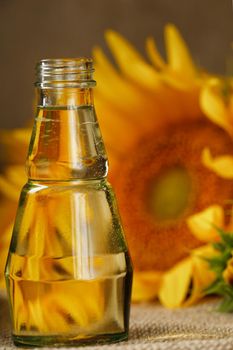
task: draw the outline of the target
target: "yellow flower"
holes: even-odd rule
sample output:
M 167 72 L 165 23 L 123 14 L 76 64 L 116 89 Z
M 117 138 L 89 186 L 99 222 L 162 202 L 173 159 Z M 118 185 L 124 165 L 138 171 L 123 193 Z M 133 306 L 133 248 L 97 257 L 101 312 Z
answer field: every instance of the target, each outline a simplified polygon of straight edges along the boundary
M 144 59 L 129 42 L 117 33 L 112 31 L 106 31 L 106 40 L 116 62 L 116 66 L 108 59 L 100 48 L 96 47 L 93 52 L 96 70 L 97 88 L 95 92 L 95 103 L 99 120 L 110 162 L 110 179 L 116 191 L 128 242 L 135 269 L 133 296 L 134 301 L 159 299 L 166 307 L 175 307 L 196 302 L 203 294 L 203 290 L 214 278 L 206 263 L 200 256 L 216 254 L 208 243 L 217 238 L 211 224 L 225 226 L 224 207 L 226 199 L 233 198 L 233 185 L 231 181 L 233 149 L 231 125 L 232 93 L 228 90 L 227 101 L 221 102 L 222 97 L 214 85 L 223 84 L 223 79 L 210 76 L 196 67 L 182 37 L 174 26 L 170 24 L 165 27 L 166 62 L 160 55 L 152 38 L 146 40 L 146 49 L 151 63 Z M 1 184 L 2 202 L 0 213 L 5 219 L 4 209 L 8 212 L 5 228 L 1 230 L 0 247 L 4 240 L 8 242 L 7 234 L 14 214 L 19 187 L 17 179 L 10 176 L 11 167 L 19 162 L 15 146 L 18 150 L 21 141 L 19 133 L 24 131 L 6 134 L 3 145 L 6 156 L 1 161 L 5 166 L 2 178 L 11 190 L 4 190 Z M 28 144 L 26 134 L 21 139 Z M 12 204 L 12 208 L 6 209 L 6 205 Z M 0 266 L 0 281 L 3 274 Z
M 96 94 L 96 107 L 109 156 L 111 180 L 117 193 L 121 213 L 135 269 L 135 279 L 132 298 L 136 301 L 153 299 L 158 295 L 164 305 L 174 307 L 193 302 L 202 296 L 203 290 L 214 278 L 214 274 L 208 270 L 208 265 L 197 256 L 195 248 L 217 238 L 211 223 L 222 226 L 224 222 L 224 207 L 226 199 L 232 198 L 233 185 L 229 178 L 233 168 L 233 164 L 229 158 L 233 153 L 231 134 L 228 128 L 223 129 L 221 125 L 210 119 L 208 113 L 216 112 L 213 103 L 208 104 L 205 92 L 213 78 L 197 69 L 185 44 L 176 28 L 172 24 L 165 27 L 165 39 L 167 54 L 167 63 L 160 55 L 152 38 L 147 38 L 146 47 L 152 64 L 148 63 L 123 37 L 112 31 L 107 31 L 106 39 L 118 67 L 113 66 L 100 48 L 93 49 L 98 83 Z M 227 162 L 227 168 L 223 170 L 227 175 L 224 180 L 209 164 L 212 159 Z M 208 245 L 200 248 L 205 254 L 214 253 L 212 248 Z M 223 155 L 227 155 L 227 159 L 219 159 Z M 177 298 L 173 292 L 177 288 Z

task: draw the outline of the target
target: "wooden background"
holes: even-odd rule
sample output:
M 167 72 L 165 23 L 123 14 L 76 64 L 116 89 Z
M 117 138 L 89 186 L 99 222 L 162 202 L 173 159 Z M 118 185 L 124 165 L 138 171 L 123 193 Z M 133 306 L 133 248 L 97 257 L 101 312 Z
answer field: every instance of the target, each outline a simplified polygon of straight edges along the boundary
M 32 117 L 32 110 L 34 70 L 35 62 L 41 58 L 56 57 L 62 57 L 89 56 L 94 45 L 99 44 L 107 50 L 104 40 L 104 29 L 109 28 L 115 29 L 125 36 L 142 52 L 144 51 L 144 40 L 147 35 L 153 35 L 163 53 L 163 28 L 166 22 L 172 22 L 178 26 L 190 47 L 194 58 L 202 66 L 210 70 L 220 73 L 226 73 L 226 62 L 230 56 L 230 48 L 232 44 L 233 22 L 232 4 L 231 0 L 19 0 L 0 0 L 0 102 L 1 106 L 0 119 L 0 127 L 18 127 L 23 125 L 27 119 Z

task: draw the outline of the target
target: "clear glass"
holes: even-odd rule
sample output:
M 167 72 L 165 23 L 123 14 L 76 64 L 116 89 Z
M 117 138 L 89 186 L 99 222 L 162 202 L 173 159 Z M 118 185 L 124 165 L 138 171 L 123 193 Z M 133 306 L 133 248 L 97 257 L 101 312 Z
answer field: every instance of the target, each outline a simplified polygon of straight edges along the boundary
M 79 81 L 74 81 L 71 87 L 59 82 L 59 87 L 52 83 L 38 87 L 38 106 L 28 154 L 27 165 L 28 181 L 21 193 L 5 274 L 10 304 L 13 332 L 13 339 L 16 345 L 31 346 L 65 346 L 91 343 L 112 342 L 127 339 L 128 335 L 130 303 L 132 279 L 132 267 L 113 191 L 106 179 L 108 169 L 107 158 L 94 109 L 92 91 L 88 84 L 90 76 L 86 77 L 85 86 Z

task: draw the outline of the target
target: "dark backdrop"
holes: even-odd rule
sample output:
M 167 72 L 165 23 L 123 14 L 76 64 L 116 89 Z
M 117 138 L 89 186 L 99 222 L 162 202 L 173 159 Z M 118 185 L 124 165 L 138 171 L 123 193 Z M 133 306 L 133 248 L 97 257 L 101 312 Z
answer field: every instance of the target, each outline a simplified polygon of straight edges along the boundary
M 172 22 L 178 26 L 190 47 L 194 58 L 201 65 L 212 71 L 225 74 L 226 68 L 226 61 L 230 54 L 230 46 L 233 30 L 232 0 L 19 0 L 0 0 L 0 101 L 1 105 L 0 122 L 0 127 L 15 127 L 22 126 L 25 121 L 32 116 L 33 80 L 35 62 L 41 58 L 54 57 L 90 56 L 93 45 L 99 44 L 106 49 L 103 36 L 104 30 L 108 28 L 115 29 L 128 38 L 142 53 L 144 50 L 144 40 L 147 35 L 153 35 L 163 53 L 163 28 L 166 22 Z

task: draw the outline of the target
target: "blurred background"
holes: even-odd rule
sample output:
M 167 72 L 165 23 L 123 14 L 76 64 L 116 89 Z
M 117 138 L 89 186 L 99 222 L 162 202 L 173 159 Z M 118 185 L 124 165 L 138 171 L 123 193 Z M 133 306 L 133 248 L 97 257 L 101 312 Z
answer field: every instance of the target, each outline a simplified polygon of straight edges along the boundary
M 140 52 L 144 53 L 145 38 L 150 34 L 154 37 L 160 50 L 164 53 L 163 40 L 163 33 L 164 25 L 168 22 L 174 23 L 181 31 L 191 50 L 193 56 L 197 63 L 208 70 L 218 73 L 225 73 L 229 70 L 230 52 L 233 29 L 232 4 L 231 0 L 175 0 L 80 0 L 37 0 L 0 0 L 0 41 L 1 45 L 0 64 L 1 87 L 0 100 L 1 107 L 0 126 L 6 128 L 23 126 L 26 121 L 32 117 L 32 112 L 34 69 L 35 62 L 42 58 L 59 57 L 90 56 L 94 45 L 100 45 L 108 52 L 104 39 L 104 31 L 108 28 L 114 29 L 122 34 L 135 45 Z

